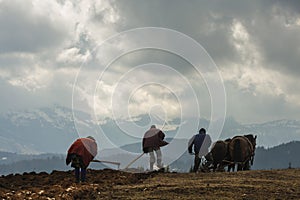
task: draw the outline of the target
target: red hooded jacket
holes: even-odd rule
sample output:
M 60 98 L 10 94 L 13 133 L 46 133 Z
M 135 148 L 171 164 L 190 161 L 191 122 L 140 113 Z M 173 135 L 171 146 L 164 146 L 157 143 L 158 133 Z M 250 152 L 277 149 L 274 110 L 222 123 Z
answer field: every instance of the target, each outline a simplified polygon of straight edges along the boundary
M 97 154 L 97 146 L 96 142 L 92 139 L 88 138 L 79 138 L 72 144 L 68 151 L 66 162 L 67 166 L 71 161 L 71 155 L 74 154 L 80 156 L 86 168 L 89 164 L 94 158 Z

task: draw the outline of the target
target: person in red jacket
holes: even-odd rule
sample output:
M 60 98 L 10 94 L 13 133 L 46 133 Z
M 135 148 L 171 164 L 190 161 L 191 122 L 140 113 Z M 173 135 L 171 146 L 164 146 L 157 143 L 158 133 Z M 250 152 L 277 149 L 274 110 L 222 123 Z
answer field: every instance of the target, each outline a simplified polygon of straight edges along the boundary
M 150 155 L 150 168 L 151 172 L 153 170 L 153 166 L 155 162 L 154 150 L 156 152 L 157 160 L 157 165 L 160 169 L 161 168 L 163 167 L 161 162 L 162 160 L 162 156 L 161 152 L 160 147 L 164 146 L 168 144 L 166 141 L 164 141 L 165 134 L 159 129 L 157 129 L 155 125 L 152 125 L 151 127 L 144 135 L 142 143 L 144 153 L 149 153 Z
M 75 174 L 76 182 L 84 182 L 86 178 L 86 170 L 90 163 L 94 158 L 97 154 L 97 144 L 95 140 L 92 136 L 89 136 L 85 138 L 80 138 L 75 141 L 70 147 L 67 154 L 66 163 L 68 166 L 71 162 L 71 167 L 75 167 Z

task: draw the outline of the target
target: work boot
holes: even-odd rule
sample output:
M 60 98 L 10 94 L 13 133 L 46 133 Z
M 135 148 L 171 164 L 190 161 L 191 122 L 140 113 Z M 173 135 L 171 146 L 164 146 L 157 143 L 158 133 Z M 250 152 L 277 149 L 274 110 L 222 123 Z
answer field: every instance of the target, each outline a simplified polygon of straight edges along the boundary
M 158 162 L 157 165 L 158 168 L 163 168 L 163 164 L 160 162 Z

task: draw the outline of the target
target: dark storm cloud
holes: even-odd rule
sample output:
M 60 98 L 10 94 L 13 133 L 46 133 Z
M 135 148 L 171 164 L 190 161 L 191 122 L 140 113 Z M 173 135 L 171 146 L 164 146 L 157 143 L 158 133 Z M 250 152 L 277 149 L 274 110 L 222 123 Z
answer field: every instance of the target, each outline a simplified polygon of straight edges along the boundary
M 277 0 L 276 2 L 282 6 L 282 7 L 287 8 L 291 11 L 298 13 L 300 13 L 300 1 L 298 0 L 284 0 L 286 1 Z M 271 0 L 268 1 L 272 2 Z
M 47 16 L 35 13 L 34 12 L 32 2 L 28 1 L 18 1 L 14 0 L 10 1 L 6 0 L 0 2 L 0 22 L 1 26 L 0 31 L 0 53 L 19 52 L 34 52 L 48 48 L 54 47 L 60 44 L 64 40 L 68 33 L 61 27 L 59 21 L 51 21 Z
M 124 1 L 118 2 L 117 6 L 121 16 L 123 16 L 123 26 L 120 26 L 120 30 L 124 30 L 131 28 L 147 26 L 162 27 L 176 30 L 188 35 L 195 39 L 208 50 L 209 54 L 213 52 L 220 59 L 227 57 L 231 58 L 235 56 L 228 38 L 230 31 L 230 26 L 225 26 L 225 24 L 230 24 L 232 18 L 228 17 L 219 19 L 218 16 L 214 16 L 214 14 L 210 8 L 210 4 L 201 3 L 201 1 L 149 1 L 146 5 L 144 1 Z M 222 50 L 226 47 L 226 51 Z
M 226 61 L 239 63 L 241 58 L 231 42 L 232 34 L 231 27 L 235 19 L 241 22 L 248 32 L 253 41 L 260 51 L 264 59 L 264 66 L 290 74 L 300 74 L 300 67 L 297 66 L 300 61 L 300 25 L 295 24 L 295 20 L 300 19 L 299 10 L 300 5 L 299 1 L 264 1 L 234 1 L 230 0 L 226 1 L 146 1 L 137 1 L 130 0 L 117 2 L 118 11 L 123 18 L 123 26 L 120 26 L 120 30 L 137 27 L 148 26 L 153 26 L 164 27 L 174 29 L 184 33 L 196 39 L 208 52 L 221 68 Z

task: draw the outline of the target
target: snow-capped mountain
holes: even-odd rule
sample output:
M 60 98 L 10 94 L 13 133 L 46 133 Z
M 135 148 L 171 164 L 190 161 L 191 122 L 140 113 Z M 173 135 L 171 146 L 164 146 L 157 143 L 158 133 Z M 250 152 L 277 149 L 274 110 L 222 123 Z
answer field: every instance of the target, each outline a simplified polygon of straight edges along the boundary
M 11 111 L 0 116 L 0 151 L 14 152 L 19 153 L 65 153 L 70 144 L 78 137 L 78 127 L 75 128 L 74 119 L 71 109 L 56 105 L 56 106 L 26 111 Z M 220 139 L 225 139 L 237 135 L 242 135 L 251 133 L 257 135 L 257 142 L 258 146 L 270 147 L 296 140 L 300 141 L 300 121 L 294 120 L 281 120 L 258 124 L 248 124 L 244 125 L 239 123 L 229 116 L 226 120 Z M 140 142 L 139 138 L 130 137 L 122 132 L 115 123 L 114 120 L 108 119 L 103 123 L 102 121 L 101 128 L 107 133 L 109 133 L 110 140 L 120 147 L 128 144 Z M 78 123 L 87 128 L 87 132 L 92 131 L 98 128 L 87 113 L 76 111 L 76 116 L 81 116 L 80 119 L 76 119 Z M 138 124 L 149 124 L 149 116 L 145 115 L 140 117 L 135 123 Z M 200 121 L 201 126 L 208 127 L 209 121 L 202 118 Z M 176 132 L 176 130 L 170 130 L 166 132 L 167 137 L 172 137 Z M 98 141 L 102 151 L 103 149 L 103 141 Z M 193 135 L 198 130 L 187 130 Z M 179 123 L 175 119 L 174 124 Z
M 253 124 L 249 124 L 243 125 L 237 122 L 232 118 L 227 118 L 225 124 L 223 131 L 220 138 L 226 139 L 225 138 L 234 136 L 235 135 L 253 134 L 257 135 L 257 146 L 271 147 L 276 146 L 280 144 L 285 143 L 292 141 L 300 141 L 300 121 L 296 120 L 279 120 L 258 124 L 259 123 Z
M 66 146 L 70 145 L 70 141 L 74 140 L 77 136 L 73 121 L 72 113 L 70 109 L 59 106 L 55 106 L 51 108 L 44 108 L 27 111 L 11 111 L 1 116 L 0 117 L 0 150 L 5 151 L 21 153 L 40 153 L 44 152 L 61 153 L 66 151 Z

